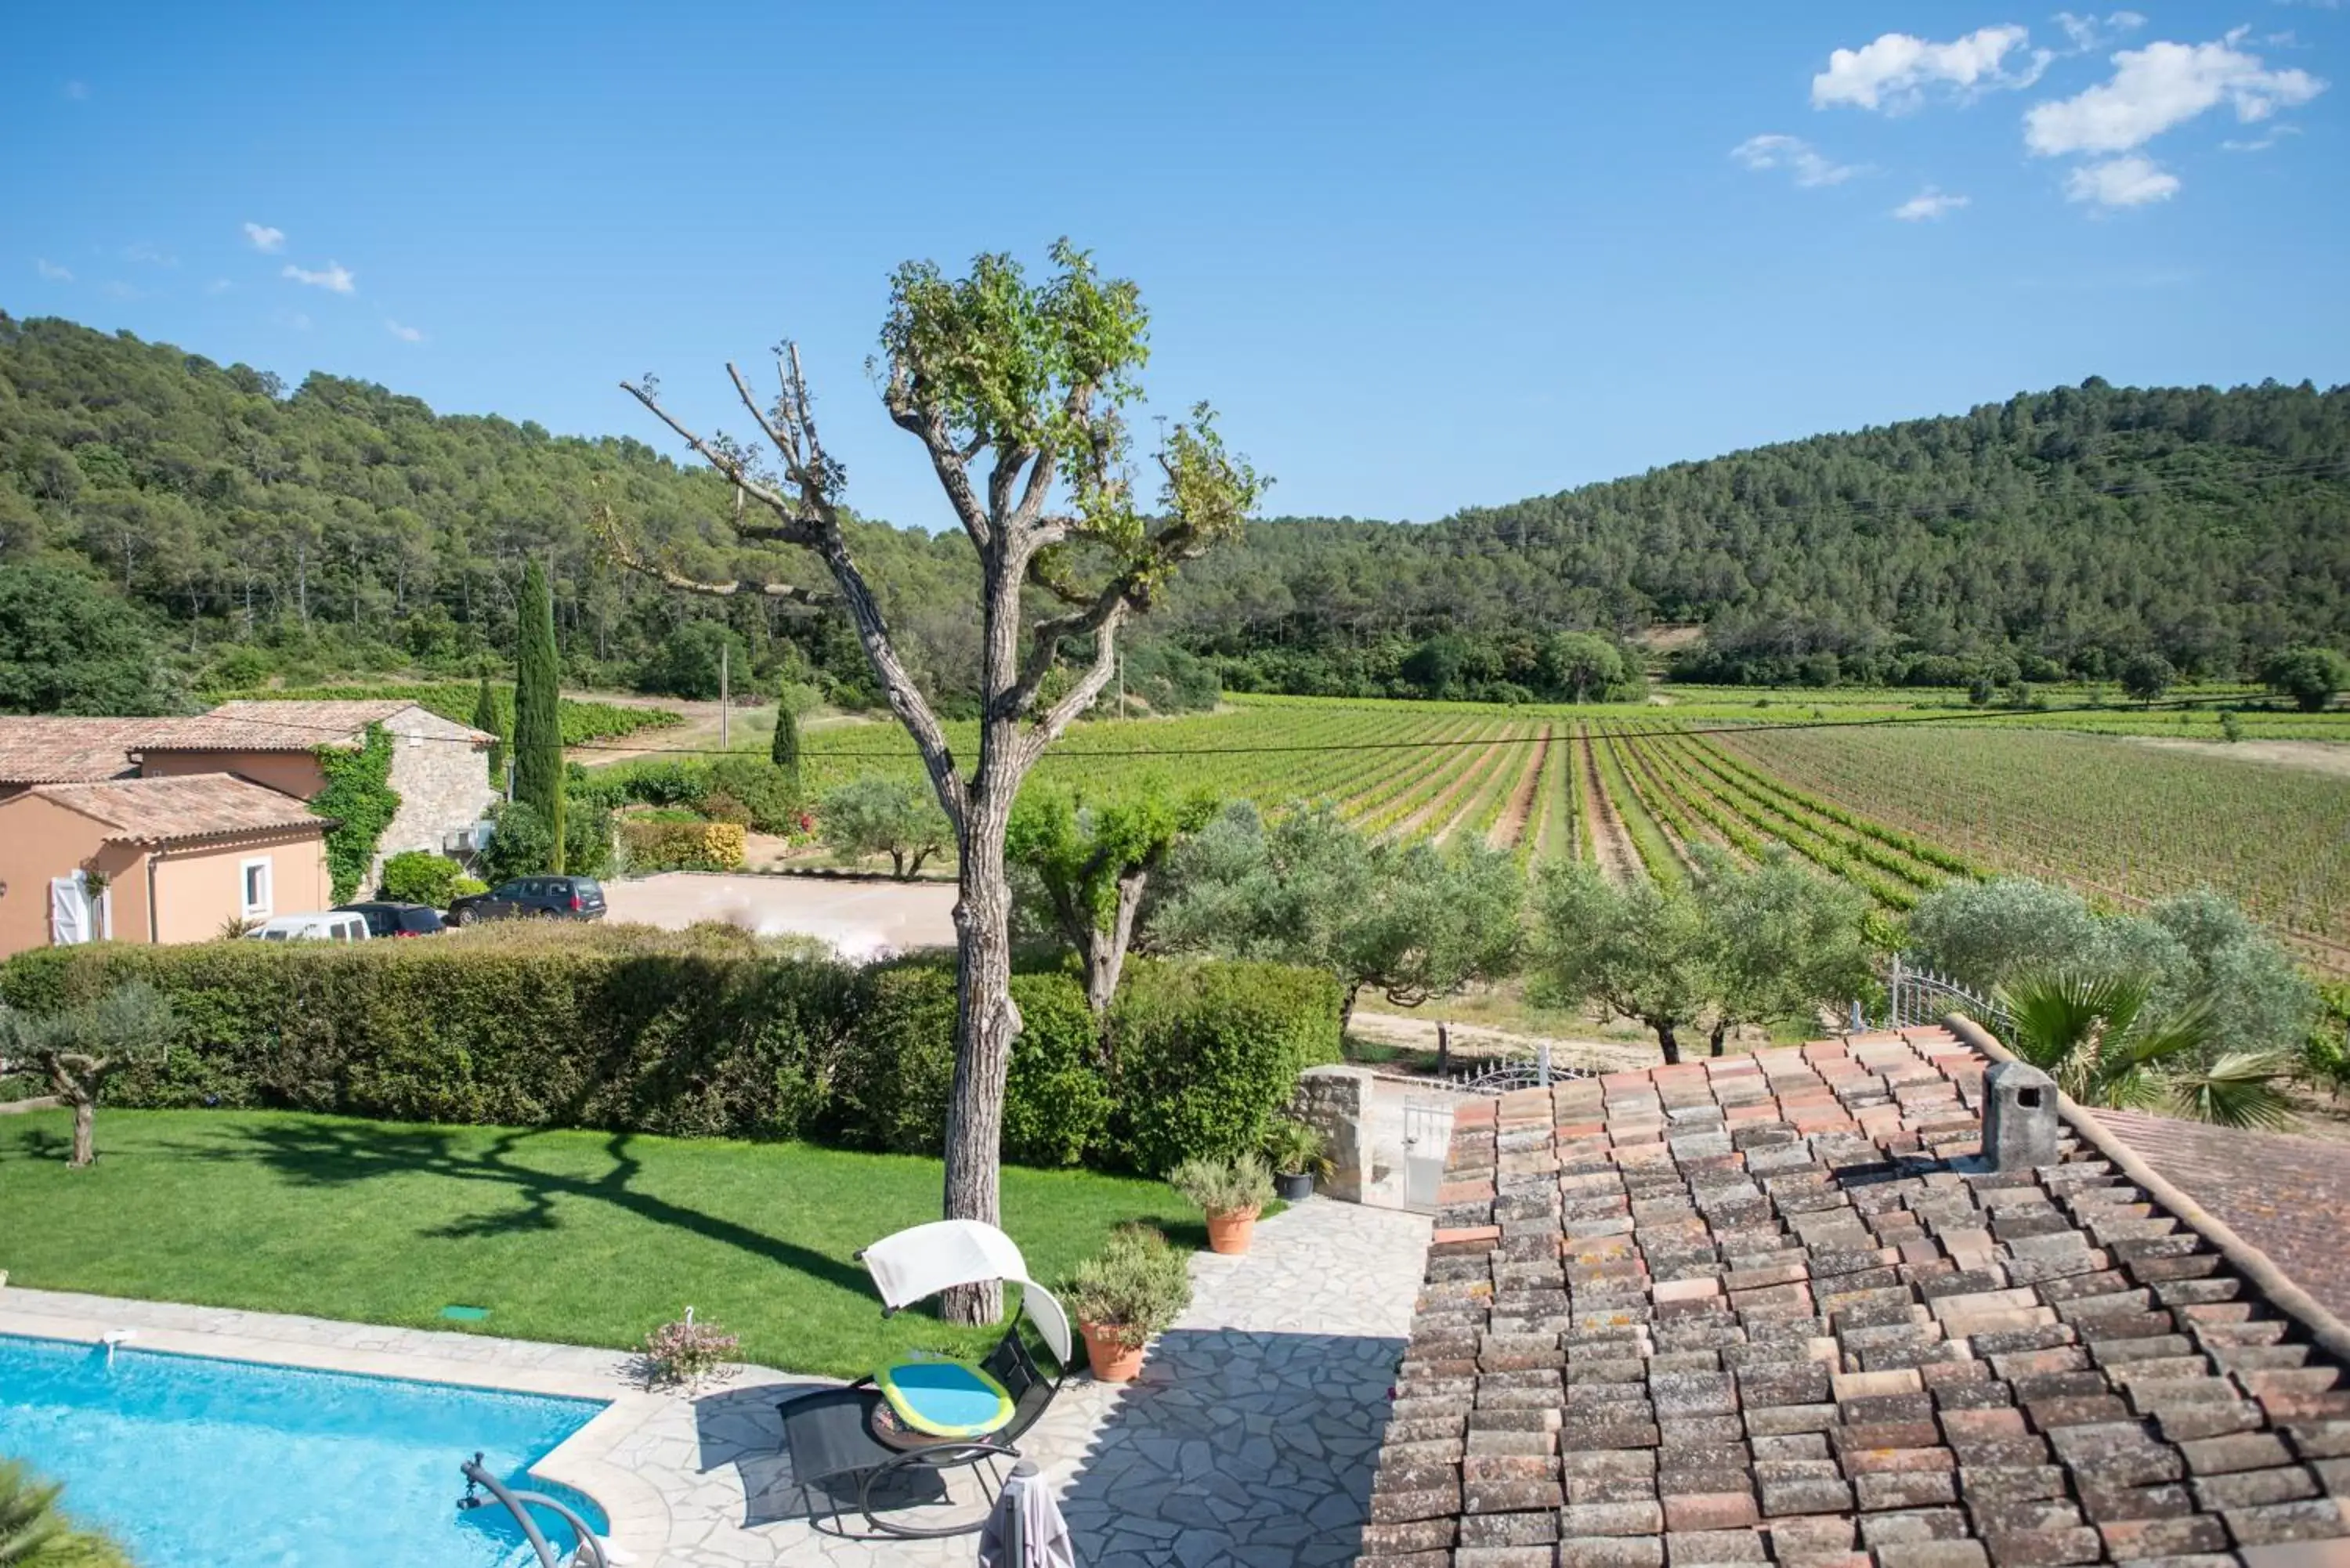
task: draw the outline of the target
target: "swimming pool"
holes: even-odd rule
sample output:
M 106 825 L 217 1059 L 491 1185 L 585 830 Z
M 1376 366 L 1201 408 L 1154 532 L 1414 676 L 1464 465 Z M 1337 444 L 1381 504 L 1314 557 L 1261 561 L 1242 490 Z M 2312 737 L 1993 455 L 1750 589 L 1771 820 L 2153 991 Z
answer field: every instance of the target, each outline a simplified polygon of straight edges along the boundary
M 116 1534 L 143 1568 L 380 1568 L 386 1563 L 477 1568 L 529 1560 L 519 1532 L 499 1507 L 459 1513 L 460 1462 L 475 1452 L 508 1484 L 602 1409 L 602 1403 L 140 1351 L 67 1343 L 0 1334 L 0 1451 L 65 1484 L 68 1511 Z M 580 1500 L 566 1498 L 600 1531 L 606 1522 Z M 541 1516 L 540 1524 L 557 1543 L 557 1520 Z

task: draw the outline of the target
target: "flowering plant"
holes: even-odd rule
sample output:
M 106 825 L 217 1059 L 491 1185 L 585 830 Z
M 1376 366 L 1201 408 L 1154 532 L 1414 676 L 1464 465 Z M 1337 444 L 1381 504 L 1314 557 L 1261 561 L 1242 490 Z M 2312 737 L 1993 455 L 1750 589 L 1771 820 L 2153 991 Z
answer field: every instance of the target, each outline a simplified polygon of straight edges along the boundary
M 714 1324 L 696 1323 L 691 1305 L 682 1319 L 658 1327 L 647 1335 L 639 1368 L 647 1387 L 683 1386 L 691 1393 L 721 1373 L 739 1348 L 739 1339 Z

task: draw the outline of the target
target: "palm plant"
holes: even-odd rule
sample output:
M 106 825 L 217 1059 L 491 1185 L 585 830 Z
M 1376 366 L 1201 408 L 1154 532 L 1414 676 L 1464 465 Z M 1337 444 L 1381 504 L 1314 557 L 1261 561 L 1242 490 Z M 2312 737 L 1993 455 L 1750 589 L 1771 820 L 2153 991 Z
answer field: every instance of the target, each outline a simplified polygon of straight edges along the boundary
M 131 1568 L 130 1559 L 106 1536 L 76 1528 L 57 1506 L 58 1485 L 36 1483 L 20 1464 L 0 1459 L 0 1568 Z
M 2280 1086 L 2292 1064 L 2278 1052 L 2219 1051 L 2210 1004 L 2200 997 L 2166 1016 L 2148 1012 L 2151 981 L 2137 975 L 2097 975 L 2064 971 L 2026 975 L 2002 988 L 2001 997 L 2012 1019 L 2011 1045 L 2017 1055 L 2052 1075 L 2062 1092 L 2084 1106 L 2157 1111 L 2218 1125 L 2241 1127 L 2279 1127 L 2292 1121 L 2292 1104 Z

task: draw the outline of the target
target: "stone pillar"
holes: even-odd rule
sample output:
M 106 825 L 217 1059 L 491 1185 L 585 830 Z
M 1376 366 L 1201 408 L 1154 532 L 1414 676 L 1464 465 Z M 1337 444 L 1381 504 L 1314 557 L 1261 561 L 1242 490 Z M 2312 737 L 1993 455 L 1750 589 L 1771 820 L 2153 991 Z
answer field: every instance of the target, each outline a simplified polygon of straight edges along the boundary
M 1982 1157 L 1990 1168 L 2003 1171 L 2051 1166 L 2057 1162 L 2060 1123 L 2056 1084 L 2046 1073 L 2018 1059 L 1994 1064 L 1984 1075 L 1985 1110 L 1982 1135 Z
M 1374 1156 L 1371 1119 L 1375 1079 L 1369 1070 L 1332 1064 L 1307 1069 L 1300 1075 L 1292 1101 L 1291 1115 L 1322 1133 L 1333 1170 L 1318 1189 L 1327 1196 L 1353 1202 L 1363 1202 L 1367 1185 L 1373 1179 Z

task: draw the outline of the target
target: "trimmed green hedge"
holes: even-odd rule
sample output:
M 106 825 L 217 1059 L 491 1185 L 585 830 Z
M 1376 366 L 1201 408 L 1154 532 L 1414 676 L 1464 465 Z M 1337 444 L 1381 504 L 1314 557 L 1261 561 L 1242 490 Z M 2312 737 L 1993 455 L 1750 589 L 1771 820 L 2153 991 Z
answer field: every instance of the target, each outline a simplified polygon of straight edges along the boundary
M 830 959 L 777 955 L 730 928 L 666 935 L 626 928 L 590 932 L 492 927 L 416 942 L 341 945 L 227 941 L 163 948 L 107 944 L 35 950 L 0 965 L 0 1002 L 44 1012 L 136 977 L 168 994 L 186 1029 L 166 1059 L 125 1069 L 109 1085 L 109 1103 L 144 1106 L 281 1107 L 422 1122 L 602 1127 L 681 1136 L 797 1137 L 926 1154 L 941 1147 L 952 1074 L 953 971 L 949 964 L 917 961 L 859 971 Z M 1025 1023 L 1009 1070 L 1003 1149 L 1014 1164 L 1122 1166 L 1158 1174 L 1190 1155 L 1236 1153 L 1287 1101 L 1298 1070 L 1337 1057 L 1337 990 L 1325 975 L 1267 965 L 1133 963 L 1107 1033 L 1110 1063 L 1076 978 L 1062 971 L 1016 976 L 1014 990 Z

